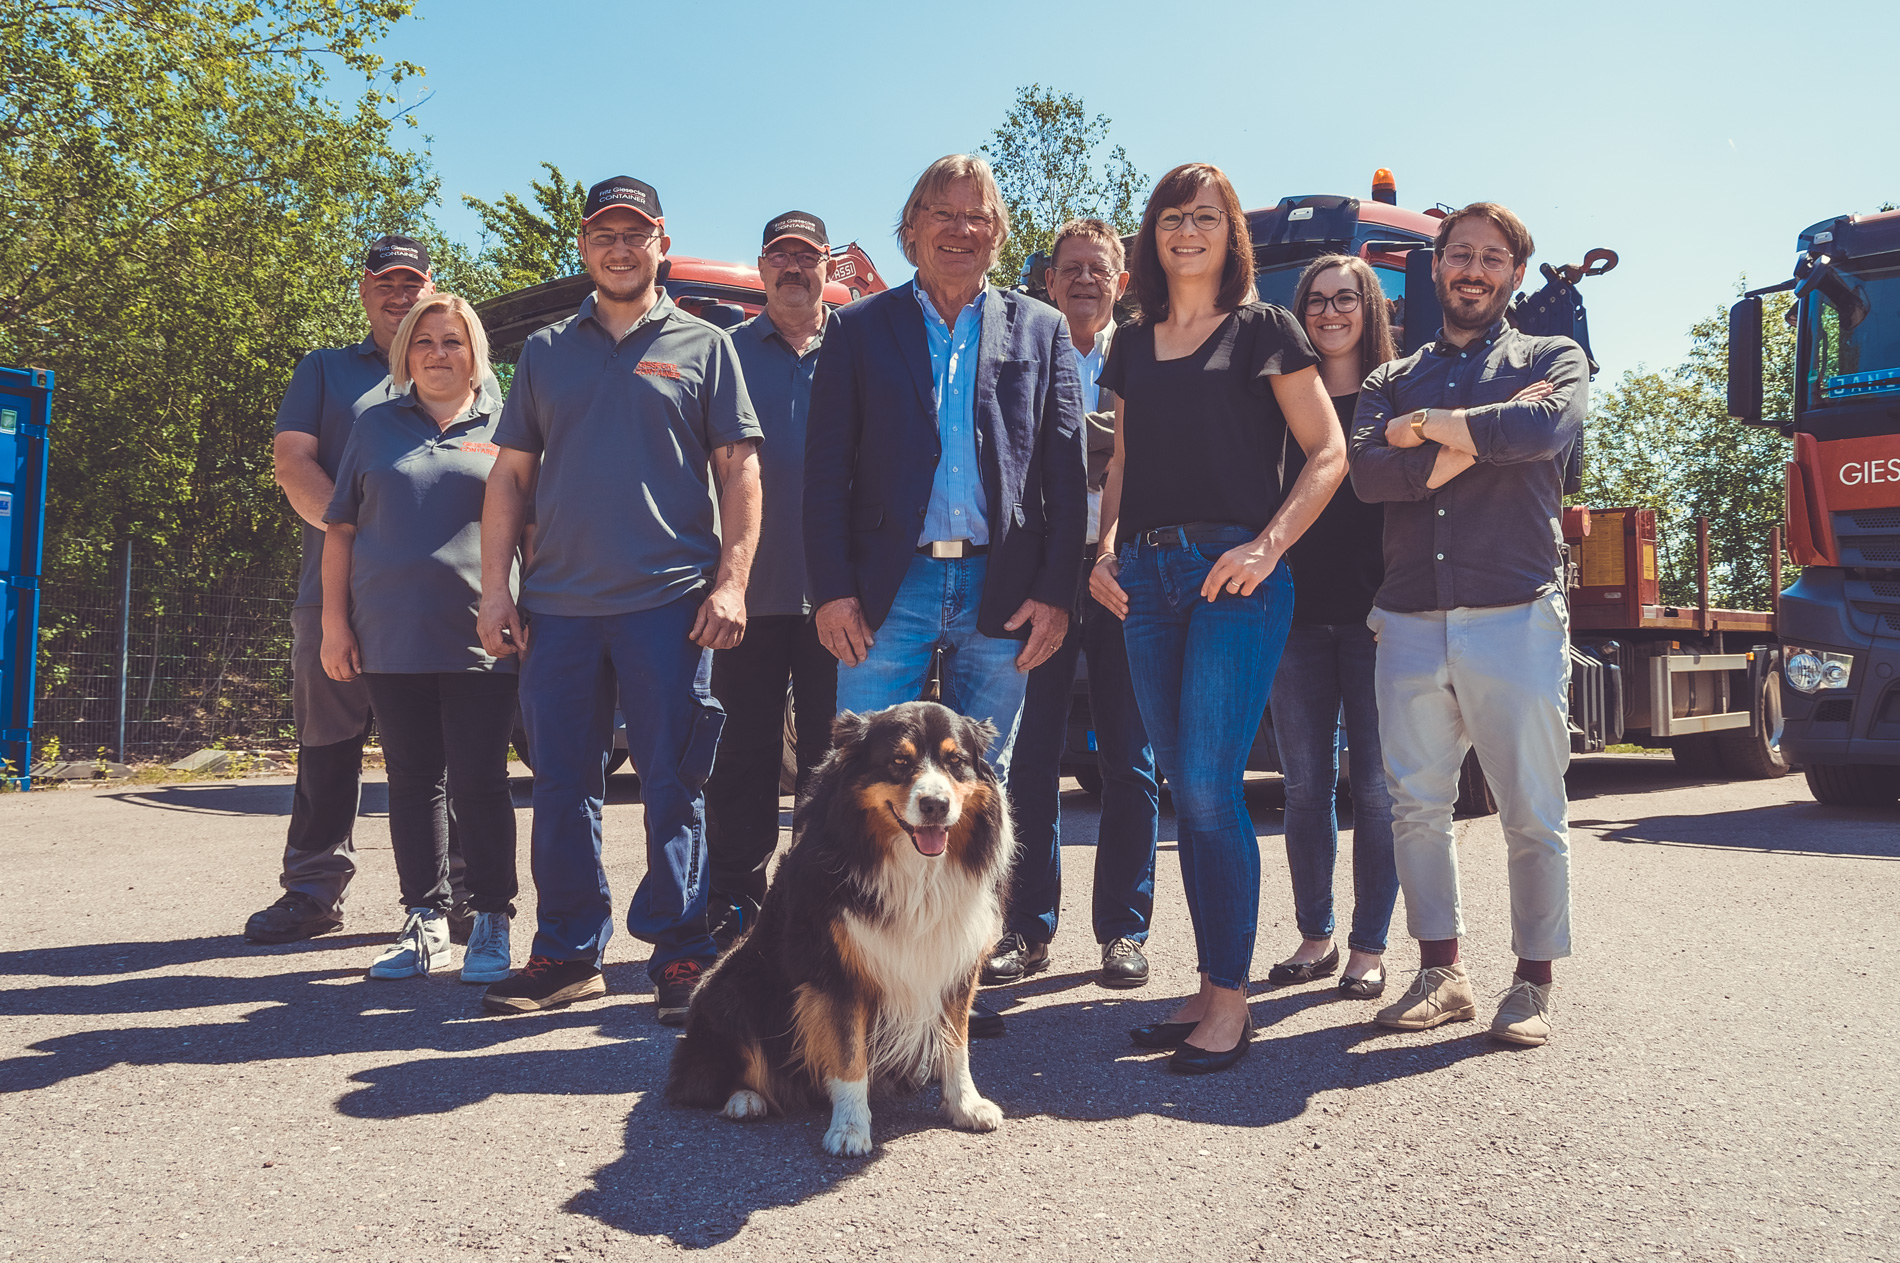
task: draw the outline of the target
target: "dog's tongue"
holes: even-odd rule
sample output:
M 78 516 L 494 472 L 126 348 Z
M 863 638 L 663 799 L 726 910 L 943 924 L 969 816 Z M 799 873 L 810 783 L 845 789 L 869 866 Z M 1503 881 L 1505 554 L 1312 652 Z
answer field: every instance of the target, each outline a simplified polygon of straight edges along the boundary
M 920 853 L 927 856 L 941 855 L 947 847 L 948 829 L 944 826 L 935 826 L 925 825 L 916 828 L 913 835 L 914 843 Z

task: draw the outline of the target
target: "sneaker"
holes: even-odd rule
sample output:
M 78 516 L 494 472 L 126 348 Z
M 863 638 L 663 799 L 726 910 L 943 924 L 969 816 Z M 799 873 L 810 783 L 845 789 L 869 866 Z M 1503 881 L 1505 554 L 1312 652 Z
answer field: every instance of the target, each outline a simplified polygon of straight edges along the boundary
M 1149 980 L 1149 964 L 1137 943 L 1127 937 L 1120 937 L 1103 946 L 1101 970 L 1099 981 L 1103 987 L 1118 989 L 1130 989 L 1144 986 Z
M 251 916 L 245 925 L 244 938 L 251 943 L 276 944 L 298 941 L 339 929 L 343 923 L 342 914 L 326 907 L 308 894 L 293 890 L 286 893 L 273 904 Z
M 1448 966 L 1424 968 L 1419 971 L 1405 993 L 1395 1002 L 1378 1011 L 1373 1020 L 1380 1025 L 1403 1030 L 1423 1030 L 1456 1020 L 1467 1020 L 1475 1017 L 1475 998 L 1467 975 L 1461 963 Z
M 684 1026 L 692 997 L 706 973 L 706 964 L 700 960 L 683 959 L 671 962 L 664 966 L 657 981 L 657 1018 L 663 1025 Z
M 600 970 L 588 960 L 562 960 L 532 955 L 519 974 L 490 986 L 483 998 L 483 1008 L 496 1013 L 529 1013 L 562 1007 L 577 1001 L 598 998 L 606 994 L 605 980 Z
M 1515 978 L 1510 988 L 1505 992 L 1489 1032 L 1492 1037 L 1505 1042 L 1526 1046 L 1540 1046 L 1547 1042 L 1551 1032 L 1550 1013 L 1554 984 L 1536 984 Z
M 367 972 L 369 977 L 379 979 L 398 979 L 428 975 L 434 967 L 447 965 L 451 952 L 447 914 L 442 911 L 425 908 L 409 909 L 407 919 L 395 943 L 378 957 Z
M 1029 943 L 1024 936 L 1011 931 L 1002 937 L 982 966 L 980 981 L 985 986 L 1005 985 L 1020 981 L 1049 967 L 1049 943 Z
M 459 980 L 464 983 L 494 983 L 506 980 L 511 976 L 511 919 L 506 913 L 474 912 Z

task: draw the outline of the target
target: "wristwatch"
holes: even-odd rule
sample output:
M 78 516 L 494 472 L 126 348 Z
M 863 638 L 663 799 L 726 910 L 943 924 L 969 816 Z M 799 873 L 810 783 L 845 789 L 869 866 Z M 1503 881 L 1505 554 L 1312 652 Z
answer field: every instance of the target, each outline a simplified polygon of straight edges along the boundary
M 1422 443 L 1428 441 L 1423 433 L 1423 428 L 1430 416 L 1430 408 L 1418 410 L 1410 423 L 1410 427 L 1415 437 Z

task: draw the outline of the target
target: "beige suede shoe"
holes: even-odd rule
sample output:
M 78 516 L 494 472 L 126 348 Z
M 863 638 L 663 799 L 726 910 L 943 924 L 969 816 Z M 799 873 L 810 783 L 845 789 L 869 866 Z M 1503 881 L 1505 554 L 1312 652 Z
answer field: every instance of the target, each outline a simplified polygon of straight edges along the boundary
M 1373 1019 L 1377 1024 L 1395 1029 L 1414 1030 L 1428 1029 L 1450 1021 L 1473 1019 L 1476 1012 L 1475 997 L 1462 963 L 1449 966 L 1420 969 L 1405 993 L 1396 1002 L 1379 1010 Z
M 1550 1013 L 1554 984 L 1538 985 L 1516 978 L 1505 994 L 1490 1028 L 1490 1034 L 1501 1041 L 1527 1046 L 1540 1046 L 1547 1042 L 1551 1032 Z

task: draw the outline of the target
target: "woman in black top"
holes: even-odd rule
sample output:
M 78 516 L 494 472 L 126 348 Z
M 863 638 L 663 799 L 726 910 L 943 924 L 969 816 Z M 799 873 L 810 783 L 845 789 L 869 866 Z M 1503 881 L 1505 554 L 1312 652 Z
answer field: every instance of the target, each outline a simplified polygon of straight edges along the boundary
M 1167 1021 L 1131 1032 L 1142 1046 L 1175 1048 L 1170 1068 L 1200 1074 L 1232 1065 L 1246 1050 L 1253 1029 L 1245 998 L 1258 919 L 1260 850 L 1242 791 L 1245 761 L 1262 717 L 1292 614 L 1293 594 L 1285 552 L 1311 523 L 1346 475 L 1346 444 L 1315 369 L 1317 358 L 1290 312 L 1255 301 L 1249 228 L 1229 180 L 1211 164 L 1187 164 L 1165 175 L 1149 200 L 1135 248 L 1135 274 L 1143 316 L 1117 335 L 1100 382 L 1118 394 L 1116 438 L 1101 505 L 1100 545 L 1090 581 L 1095 599 L 1121 618 L 1138 704 L 1159 765 L 1172 786 L 1185 891 L 1195 931 L 1201 986 Z M 1283 479 L 1288 431 L 1306 455 L 1307 466 L 1290 488 Z
M 1338 835 L 1335 802 L 1340 732 L 1348 745 L 1352 790 L 1354 911 L 1348 941 L 1350 956 L 1338 989 L 1345 996 L 1374 999 L 1385 989 L 1382 956 L 1399 886 L 1393 850 L 1391 807 L 1380 751 L 1373 676 L 1376 640 L 1365 622 L 1383 575 L 1383 504 L 1365 504 L 1347 487 L 1340 487 L 1312 527 L 1287 553 L 1294 573 L 1295 610 L 1273 689 L 1272 723 L 1285 780 L 1285 841 L 1301 945 L 1289 959 L 1273 966 L 1268 979 L 1275 984 L 1299 983 L 1330 975 L 1340 966 L 1334 933 L 1333 888 Z M 1374 367 L 1396 356 L 1387 303 L 1375 269 L 1360 257 L 1329 254 L 1308 265 L 1296 289 L 1294 308 L 1321 360 L 1319 373 L 1343 426 L 1350 429 L 1361 381 Z

